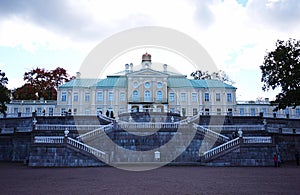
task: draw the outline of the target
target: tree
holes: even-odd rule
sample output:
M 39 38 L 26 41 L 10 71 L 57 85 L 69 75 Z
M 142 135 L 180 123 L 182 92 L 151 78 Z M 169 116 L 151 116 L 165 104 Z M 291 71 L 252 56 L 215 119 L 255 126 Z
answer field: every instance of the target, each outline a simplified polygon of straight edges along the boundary
M 49 71 L 42 68 L 37 68 L 30 71 L 24 73 L 24 80 L 26 83 L 21 87 L 16 89 L 13 93 L 13 99 L 33 100 L 38 99 L 42 97 L 45 99 L 52 100 L 56 100 L 57 98 L 57 87 L 62 84 L 76 77 L 70 77 L 65 69 L 58 67 L 56 69 L 52 70 Z
M 294 108 L 298 105 L 300 105 L 300 46 L 300 42 L 294 39 L 290 39 L 287 41 L 277 40 L 276 44 L 276 48 L 274 51 L 266 52 L 266 55 L 264 57 L 263 65 L 259 66 L 262 72 L 262 76 L 261 80 L 264 84 L 262 88 L 264 91 L 273 90 L 276 88 L 281 88 L 281 92 L 276 95 L 275 101 L 271 101 L 271 105 L 275 105 L 275 111 L 280 109 L 284 109 L 291 106 Z
M 8 84 L 8 79 L 5 75 L 5 73 L 0 70 L 0 113 L 3 113 L 4 114 L 7 109 L 6 103 L 9 103 L 10 101 L 10 93 L 7 87 L 6 86 L 7 82 Z
M 235 82 L 231 80 L 227 74 L 222 70 L 218 71 L 220 72 L 214 72 L 210 74 L 208 71 L 195 70 L 197 71 L 193 72 L 192 72 L 190 76 L 194 77 L 195 80 L 199 80 L 204 79 L 202 80 L 211 79 L 216 79 L 231 85 L 235 83 Z

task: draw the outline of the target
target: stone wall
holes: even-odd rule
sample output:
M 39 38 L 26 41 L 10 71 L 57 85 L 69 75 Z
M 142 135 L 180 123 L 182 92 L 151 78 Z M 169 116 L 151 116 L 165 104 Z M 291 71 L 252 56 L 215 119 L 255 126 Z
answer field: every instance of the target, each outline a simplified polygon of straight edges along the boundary
M 272 145 L 267 145 L 257 144 L 245 145 L 243 144 L 236 147 L 229 152 L 226 152 L 221 155 L 207 163 L 205 163 L 205 165 L 212 166 L 272 166 L 274 165 L 273 160 L 273 155 L 275 151 L 276 153 L 276 148 Z
M 29 166 L 36 167 L 76 167 L 99 166 L 104 166 L 105 164 L 100 161 L 95 157 L 91 155 L 84 153 L 83 152 L 68 146 L 64 144 L 58 145 L 50 145 L 40 144 L 38 145 L 34 145 L 32 146 L 29 158 Z
M 29 155 L 31 142 L 31 133 L 15 133 L 11 135 L 1 135 L 0 138 L 0 161 L 17 161 L 22 162 L 25 160 L 27 160 Z

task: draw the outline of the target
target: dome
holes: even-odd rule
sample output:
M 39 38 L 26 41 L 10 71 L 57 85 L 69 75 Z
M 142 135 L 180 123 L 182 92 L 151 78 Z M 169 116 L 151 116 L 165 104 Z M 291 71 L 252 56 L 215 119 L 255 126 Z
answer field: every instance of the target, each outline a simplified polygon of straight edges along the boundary
M 151 61 L 151 55 L 146 52 L 146 53 L 142 55 L 142 61 Z

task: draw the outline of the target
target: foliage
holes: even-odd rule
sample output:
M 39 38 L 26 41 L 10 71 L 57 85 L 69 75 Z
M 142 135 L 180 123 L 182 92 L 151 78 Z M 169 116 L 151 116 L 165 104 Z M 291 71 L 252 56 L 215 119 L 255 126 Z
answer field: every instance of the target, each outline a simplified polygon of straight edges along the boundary
M 7 106 L 5 104 L 10 102 L 10 93 L 6 86 L 7 82 L 8 84 L 8 79 L 5 75 L 5 73 L 0 70 L 0 113 L 3 113 L 4 114 L 7 109 Z
M 38 99 L 42 97 L 45 99 L 52 100 L 56 100 L 57 96 L 57 87 L 62 84 L 74 78 L 75 77 L 70 77 L 65 69 L 58 67 L 56 69 L 52 70 L 49 71 L 42 68 L 37 68 L 30 71 L 24 73 L 24 80 L 26 83 L 21 87 L 16 89 L 13 93 L 13 97 L 14 99 L 25 100 L 31 100 Z
M 275 101 L 272 101 L 271 104 L 276 106 L 275 110 L 281 109 L 285 109 L 286 107 L 293 106 L 293 108 L 300 104 L 300 45 L 300 41 L 296 41 L 295 39 L 290 39 L 287 41 L 278 40 L 276 43 L 276 49 L 273 51 L 267 52 L 264 58 L 263 65 L 259 66 L 262 72 L 262 76 L 261 80 L 264 84 L 262 88 L 264 91 L 268 91 L 270 89 L 281 88 L 281 92 L 276 95 Z
M 204 80 L 209 79 L 216 79 L 231 85 L 235 83 L 235 82 L 230 79 L 229 77 L 224 71 L 220 70 L 219 72 L 214 72 L 210 74 L 208 71 L 195 70 L 197 71 L 193 72 L 192 72 L 190 76 L 194 77 L 195 80 L 199 80 L 204 79 Z

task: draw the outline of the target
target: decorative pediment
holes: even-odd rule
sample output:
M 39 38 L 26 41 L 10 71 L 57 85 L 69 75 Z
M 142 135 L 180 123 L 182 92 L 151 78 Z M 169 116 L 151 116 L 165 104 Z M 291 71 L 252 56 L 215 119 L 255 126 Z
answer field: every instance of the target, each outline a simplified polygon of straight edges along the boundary
M 168 74 L 163 72 L 154 70 L 149 68 L 145 69 L 144 69 L 137 71 L 133 71 L 135 72 L 129 73 L 128 72 L 127 77 L 168 77 Z

